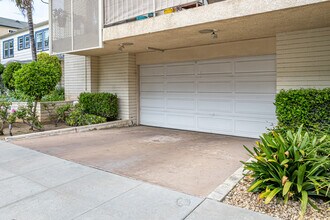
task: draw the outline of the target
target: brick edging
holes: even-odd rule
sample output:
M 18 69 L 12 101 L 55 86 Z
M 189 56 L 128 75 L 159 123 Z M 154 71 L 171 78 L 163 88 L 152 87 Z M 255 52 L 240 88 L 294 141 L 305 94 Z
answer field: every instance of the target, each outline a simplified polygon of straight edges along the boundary
M 108 122 L 100 124 L 89 125 L 85 126 L 67 128 L 54 130 L 39 132 L 28 134 L 18 135 L 4 138 L 6 139 L 4 140 L 8 142 L 13 141 L 25 139 L 29 139 L 41 137 L 54 136 L 64 134 L 77 133 L 89 131 L 105 129 L 117 127 L 127 127 L 133 125 L 132 121 L 130 120 L 117 120 L 119 121 Z

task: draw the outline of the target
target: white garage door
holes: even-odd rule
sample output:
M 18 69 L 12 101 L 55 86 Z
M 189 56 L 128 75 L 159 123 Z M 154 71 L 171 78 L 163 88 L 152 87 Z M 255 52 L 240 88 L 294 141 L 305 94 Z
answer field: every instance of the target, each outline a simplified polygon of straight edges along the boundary
M 146 125 L 187 130 L 199 131 L 240 136 L 249 137 L 257 137 L 269 127 L 276 122 L 275 113 L 275 108 L 273 104 L 276 91 L 276 71 L 275 56 L 263 56 L 261 57 L 252 57 L 232 59 L 170 64 L 162 65 L 151 65 L 141 66 L 140 71 L 140 123 Z

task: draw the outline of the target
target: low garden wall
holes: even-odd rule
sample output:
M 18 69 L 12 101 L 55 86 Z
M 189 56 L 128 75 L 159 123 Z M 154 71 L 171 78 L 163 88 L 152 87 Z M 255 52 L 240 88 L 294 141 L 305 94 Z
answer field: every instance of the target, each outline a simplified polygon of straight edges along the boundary
M 40 122 L 47 122 L 51 121 L 51 118 L 55 116 L 55 109 L 60 106 L 62 106 L 66 104 L 70 104 L 74 102 L 72 101 L 57 101 L 55 102 L 42 102 L 37 104 L 37 109 L 36 111 Z M 20 106 L 25 107 L 23 106 L 27 106 L 27 102 L 12 102 L 11 109 L 13 109 L 17 110 Z

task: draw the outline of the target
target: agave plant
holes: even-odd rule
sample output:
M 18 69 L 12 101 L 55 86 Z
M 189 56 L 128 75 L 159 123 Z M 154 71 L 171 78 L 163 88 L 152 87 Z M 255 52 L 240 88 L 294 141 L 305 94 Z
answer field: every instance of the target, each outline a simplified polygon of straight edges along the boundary
M 319 137 L 315 134 L 303 131 L 302 125 L 296 133 L 290 130 L 284 134 L 274 131 L 262 135 L 252 151 L 245 147 L 245 148 L 254 159 L 253 161 L 244 163 L 245 168 L 254 179 L 248 191 L 253 192 L 259 192 L 259 199 L 265 199 L 265 204 L 270 203 L 275 196 L 282 197 L 285 204 L 291 199 L 299 199 L 301 203 L 300 218 L 303 218 L 307 208 L 308 202 L 313 208 L 317 208 L 310 198 L 315 196 L 328 201 L 330 197 L 330 146 L 329 139 L 326 135 Z

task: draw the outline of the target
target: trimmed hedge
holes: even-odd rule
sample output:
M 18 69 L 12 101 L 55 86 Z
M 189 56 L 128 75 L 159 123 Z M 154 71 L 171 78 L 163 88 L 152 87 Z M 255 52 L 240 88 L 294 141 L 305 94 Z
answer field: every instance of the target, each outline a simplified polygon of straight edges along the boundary
M 321 129 L 326 128 L 330 125 L 330 88 L 320 90 L 316 89 L 308 89 L 290 90 L 286 91 L 282 90 L 277 94 L 275 102 L 277 119 L 278 119 L 279 125 L 290 127 L 298 127 L 303 123 L 306 128 L 317 128 Z
M 107 118 L 108 122 L 109 121 L 117 119 L 118 115 L 118 99 L 117 95 L 109 93 L 81 93 L 79 97 L 79 104 L 80 104 L 83 111 L 84 112 L 88 114 L 91 114 Z

